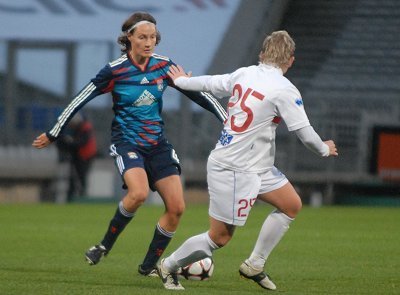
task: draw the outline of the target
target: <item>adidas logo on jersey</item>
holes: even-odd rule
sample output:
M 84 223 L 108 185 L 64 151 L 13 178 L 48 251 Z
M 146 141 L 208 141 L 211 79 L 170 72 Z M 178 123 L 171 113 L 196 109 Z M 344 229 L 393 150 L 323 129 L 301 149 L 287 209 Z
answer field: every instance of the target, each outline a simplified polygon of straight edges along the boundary
M 155 96 L 147 90 L 144 90 L 142 94 L 139 97 L 133 104 L 134 106 L 139 107 L 137 106 L 149 105 L 153 104 L 156 100 Z
M 140 83 L 141 84 L 148 84 L 149 82 L 147 78 L 145 77 L 144 76 Z

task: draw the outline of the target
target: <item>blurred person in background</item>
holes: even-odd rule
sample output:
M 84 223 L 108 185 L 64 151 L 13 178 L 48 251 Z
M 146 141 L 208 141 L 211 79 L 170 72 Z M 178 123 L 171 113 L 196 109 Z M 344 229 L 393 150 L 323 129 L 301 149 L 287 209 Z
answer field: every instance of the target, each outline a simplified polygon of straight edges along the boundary
M 154 17 L 144 12 L 135 12 L 122 25 L 122 32 L 118 39 L 122 53 L 121 57 L 107 64 L 76 96 L 59 117 L 53 128 L 37 137 L 33 142 L 35 148 L 44 148 L 59 137 L 69 120 L 89 101 L 97 96 L 108 92 L 112 92 L 114 117 L 112 124 L 112 143 L 110 147 L 110 155 L 114 157 L 117 168 L 122 177 L 127 193 L 120 202 L 101 242 L 87 250 L 85 257 L 91 266 L 97 264 L 101 258 L 109 253 L 120 234 L 135 215 L 137 210 L 145 201 L 150 189 L 159 193 L 165 205 L 165 211 L 159 219 L 146 255 L 138 270 L 140 274 L 147 276 L 157 275 L 156 265 L 159 258 L 173 237 L 185 208 L 182 185 L 180 178 L 181 169 L 177 155 L 164 134 L 164 124 L 161 114 L 163 102 L 162 97 L 167 86 L 174 87 L 196 103 L 214 114 L 222 123 L 226 117 L 226 112 L 210 93 L 187 91 L 176 88 L 167 74 L 168 70 L 174 64 L 169 58 L 154 53 L 155 46 L 161 41 L 161 35 L 157 29 Z
M 59 155 L 60 161 L 69 161 L 70 165 L 69 169 L 69 173 L 67 197 L 67 201 L 70 202 L 75 199 L 86 195 L 87 191 L 87 177 L 93 160 L 97 153 L 97 146 L 92 123 L 83 115 L 77 112 L 74 117 L 69 122 L 63 133 L 57 140 L 57 146 L 59 150 Z
M 277 208 L 264 220 L 252 254 L 240 266 L 239 271 L 240 275 L 255 282 L 265 289 L 275 290 L 276 286 L 264 271 L 267 258 L 286 232 L 302 207 L 301 199 L 285 175 L 274 166 L 275 150 L 275 131 L 282 118 L 289 131 L 294 131 L 304 145 L 319 156 L 325 157 L 338 155 L 335 143 L 331 140 L 323 141 L 312 127 L 306 114 L 300 92 L 284 75 L 294 63 L 295 43 L 286 31 L 277 31 L 266 37 L 259 58 L 259 64 L 241 68 L 230 74 L 209 76 L 189 77 L 181 67 L 172 66 L 168 73 L 178 87 L 189 90 L 209 91 L 220 98 L 230 96 L 228 107 L 228 118 L 225 122 L 220 139 L 208 158 L 207 177 L 210 199 L 209 207 L 210 225 L 209 231 L 189 238 L 174 252 L 166 258 L 162 259 L 158 267 L 159 274 L 166 289 L 180 290 L 184 289 L 178 280 L 176 273 L 179 268 L 204 258 L 213 256 L 213 251 L 226 245 L 233 236 L 236 226 L 244 226 L 253 205 L 259 199 Z

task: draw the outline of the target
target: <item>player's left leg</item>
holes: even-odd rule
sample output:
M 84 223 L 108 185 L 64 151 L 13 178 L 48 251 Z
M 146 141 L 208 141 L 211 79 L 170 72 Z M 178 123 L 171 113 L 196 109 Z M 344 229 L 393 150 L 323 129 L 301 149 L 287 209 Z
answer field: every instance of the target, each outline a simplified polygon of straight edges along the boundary
M 289 182 L 286 182 L 282 187 L 266 193 L 260 194 L 258 198 L 259 199 L 272 205 L 277 208 L 266 218 L 261 229 L 253 251 L 248 259 L 245 260 L 240 267 L 239 272 L 244 276 L 255 281 L 263 288 L 275 290 L 276 286 L 264 272 L 264 267 L 267 259 L 271 252 L 277 245 L 289 228 L 290 223 L 292 222 L 301 208 L 301 200 L 297 193 Z
M 143 275 L 152 275 L 157 273 L 154 271 L 159 258 L 167 247 L 175 232 L 179 224 L 180 218 L 184 211 L 185 206 L 181 181 L 179 175 L 171 175 L 160 180 L 155 183 L 155 187 L 163 200 L 166 209 L 163 215 L 161 216 L 155 229 L 153 238 L 151 242 L 147 253 L 142 264 L 139 267 L 139 273 Z
M 288 181 L 285 185 L 278 189 L 259 195 L 258 199 L 262 200 L 277 208 L 265 220 L 256 243 L 253 251 L 249 259 L 255 267 L 263 267 L 267 258 L 289 228 L 290 223 L 293 221 L 297 214 L 301 210 L 302 204 L 299 196 L 291 184 Z
M 138 272 L 143 275 L 151 276 L 156 275 L 156 266 L 159 259 L 162 254 L 167 247 L 175 232 L 185 208 L 182 185 L 180 178 L 180 173 L 181 169 L 179 164 L 179 160 L 172 146 L 165 140 L 152 152 L 146 160 L 145 165 L 150 187 L 153 191 L 157 191 L 163 200 L 165 207 L 165 212 L 160 218 L 154 232 L 154 235 L 142 264 L 139 265 Z

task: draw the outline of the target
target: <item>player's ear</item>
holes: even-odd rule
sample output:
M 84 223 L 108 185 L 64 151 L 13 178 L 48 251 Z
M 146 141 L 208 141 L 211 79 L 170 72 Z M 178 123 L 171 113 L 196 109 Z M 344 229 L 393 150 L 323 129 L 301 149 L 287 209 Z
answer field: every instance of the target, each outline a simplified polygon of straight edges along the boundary
M 264 59 L 264 52 L 262 51 L 260 51 L 259 56 L 259 62 L 261 62 L 262 63 Z
M 161 35 L 159 31 L 157 29 L 156 38 L 156 45 L 158 45 L 160 43 L 161 39 Z

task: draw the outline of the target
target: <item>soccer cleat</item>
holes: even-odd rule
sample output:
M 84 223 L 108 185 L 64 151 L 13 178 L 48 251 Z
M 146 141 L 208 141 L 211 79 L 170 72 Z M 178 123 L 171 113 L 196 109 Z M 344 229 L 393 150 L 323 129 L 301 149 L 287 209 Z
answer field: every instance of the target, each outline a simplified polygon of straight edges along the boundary
M 256 269 L 250 264 L 248 260 L 247 260 L 241 264 L 239 270 L 240 275 L 245 278 L 253 280 L 255 282 L 263 288 L 266 289 L 272 290 L 276 290 L 276 285 L 272 282 L 270 277 L 265 273 L 264 273 L 263 269 Z
M 100 261 L 102 257 L 107 255 L 108 254 L 108 250 L 102 245 L 96 245 L 92 247 L 85 253 L 85 258 L 90 265 L 95 265 Z
M 157 268 L 159 276 L 161 279 L 165 288 L 165 289 L 172 290 L 184 290 L 184 288 L 180 283 L 178 280 L 177 274 L 175 273 L 171 273 L 164 269 L 163 264 L 164 260 L 163 258 Z
M 140 274 L 144 276 L 152 277 L 156 277 L 160 276 L 158 274 L 157 268 L 152 268 L 147 270 L 142 268 L 142 265 L 139 265 L 138 270 L 139 274 Z

